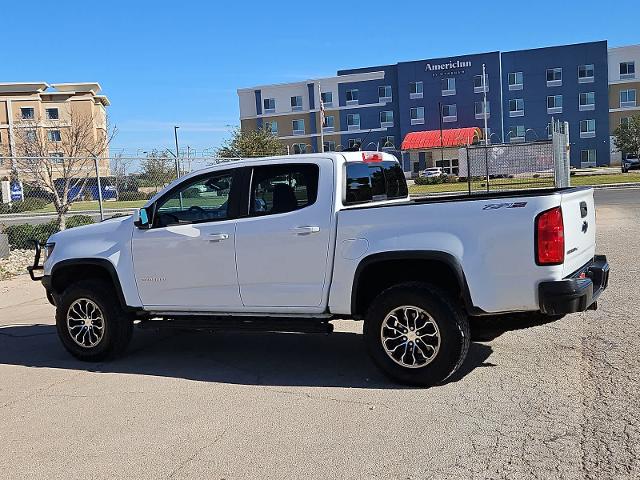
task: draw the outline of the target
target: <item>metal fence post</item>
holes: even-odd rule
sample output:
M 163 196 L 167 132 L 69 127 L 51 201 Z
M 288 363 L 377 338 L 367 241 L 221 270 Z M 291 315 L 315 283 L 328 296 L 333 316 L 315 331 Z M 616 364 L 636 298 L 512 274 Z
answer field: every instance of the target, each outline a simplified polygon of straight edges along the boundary
M 95 167 L 97 183 L 98 195 L 99 206 L 100 218 L 102 222 L 104 219 L 103 205 L 103 201 L 101 183 L 98 158 L 96 155 L 93 155 Z

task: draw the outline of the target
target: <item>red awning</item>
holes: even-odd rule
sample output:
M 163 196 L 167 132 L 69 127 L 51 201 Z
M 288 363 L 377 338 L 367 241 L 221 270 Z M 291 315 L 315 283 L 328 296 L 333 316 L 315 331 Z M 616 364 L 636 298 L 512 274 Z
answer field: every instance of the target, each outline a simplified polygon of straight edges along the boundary
M 441 147 L 441 133 L 439 129 L 430 131 L 412 132 L 406 135 L 402 143 L 401 149 L 405 150 L 426 149 Z M 452 147 L 468 145 L 482 138 L 482 134 L 480 129 L 476 127 L 450 129 L 442 130 L 442 146 L 447 147 Z

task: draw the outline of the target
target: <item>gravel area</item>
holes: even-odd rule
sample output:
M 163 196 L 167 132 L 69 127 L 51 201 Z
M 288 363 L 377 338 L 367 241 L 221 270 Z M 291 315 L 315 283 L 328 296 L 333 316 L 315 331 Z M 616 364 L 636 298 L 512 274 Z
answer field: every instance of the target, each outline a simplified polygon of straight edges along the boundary
M 4 280 L 20 274 L 26 274 L 26 268 L 33 263 L 34 255 L 34 250 L 12 250 L 8 258 L 0 258 L 0 280 Z

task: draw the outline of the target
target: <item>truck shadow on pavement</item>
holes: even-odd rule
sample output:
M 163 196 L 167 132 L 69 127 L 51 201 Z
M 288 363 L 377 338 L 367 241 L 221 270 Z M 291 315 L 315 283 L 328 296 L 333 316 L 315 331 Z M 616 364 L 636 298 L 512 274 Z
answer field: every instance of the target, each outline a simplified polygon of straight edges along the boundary
M 335 332 L 330 335 L 312 334 L 241 333 L 163 332 L 136 329 L 131 345 L 123 357 L 109 362 L 89 363 L 76 360 L 63 349 L 53 325 L 8 325 L 0 328 L 0 365 L 13 365 L 40 368 L 52 368 L 79 371 L 148 375 L 188 379 L 198 381 L 250 385 L 295 386 L 323 386 L 384 389 L 403 388 L 384 377 L 372 363 L 366 353 L 361 333 Z M 492 352 L 491 346 L 472 342 L 465 363 L 447 383 L 458 381 L 480 366 L 493 366 L 485 362 Z

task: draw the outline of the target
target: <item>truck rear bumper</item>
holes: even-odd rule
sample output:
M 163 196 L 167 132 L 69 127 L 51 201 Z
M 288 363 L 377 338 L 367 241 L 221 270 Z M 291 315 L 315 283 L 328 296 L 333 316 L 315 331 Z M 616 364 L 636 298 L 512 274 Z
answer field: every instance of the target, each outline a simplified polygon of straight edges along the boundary
M 539 303 L 541 312 L 550 315 L 574 313 L 596 308 L 596 301 L 599 296 L 608 286 L 609 274 L 609 265 L 605 255 L 596 255 L 592 262 L 570 277 L 559 281 L 542 282 L 539 286 Z

